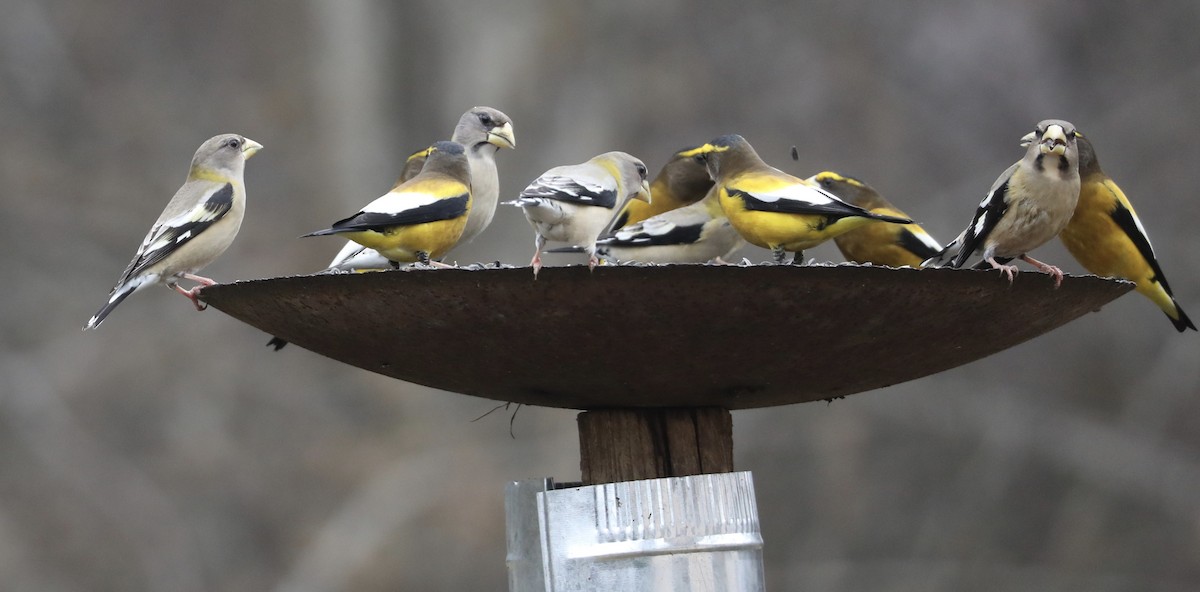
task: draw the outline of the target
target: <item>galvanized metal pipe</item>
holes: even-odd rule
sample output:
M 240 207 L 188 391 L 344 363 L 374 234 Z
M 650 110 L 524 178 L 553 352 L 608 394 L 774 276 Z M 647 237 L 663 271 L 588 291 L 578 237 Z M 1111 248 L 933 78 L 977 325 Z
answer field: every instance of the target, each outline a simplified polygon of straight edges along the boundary
M 762 541 L 751 473 L 737 472 L 642 480 L 587 486 L 577 485 L 556 489 L 550 479 L 510 482 L 506 492 L 509 592 L 565 592 L 601 590 L 640 591 L 764 591 Z

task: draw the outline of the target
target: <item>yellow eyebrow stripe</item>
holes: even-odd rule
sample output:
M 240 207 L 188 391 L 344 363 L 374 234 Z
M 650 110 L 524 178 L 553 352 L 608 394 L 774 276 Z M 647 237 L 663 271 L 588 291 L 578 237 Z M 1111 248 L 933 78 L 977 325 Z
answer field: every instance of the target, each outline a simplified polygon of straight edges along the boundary
M 716 146 L 712 144 L 706 144 L 690 150 L 682 151 L 676 154 L 682 157 L 691 157 L 703 154 L 726 151 L 730 148 L 727 146 Z

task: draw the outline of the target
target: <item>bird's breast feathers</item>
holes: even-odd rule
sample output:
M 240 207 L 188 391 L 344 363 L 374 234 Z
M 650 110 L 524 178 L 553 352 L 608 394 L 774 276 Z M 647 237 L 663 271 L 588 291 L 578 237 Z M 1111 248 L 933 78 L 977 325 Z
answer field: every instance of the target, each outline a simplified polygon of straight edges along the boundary
M 1131 278 L 1140 281 L 1158 280 L 1162 276 L 1153 247 L 1141 223 L 1121 190 L 1110 180 L 1084 184 L 1079 203 L 1069 224 L 1063 231 L 1061 237 L 1068 248 L 1090 272 L 1100 275 Z
M 420 260 L 418 253 L 423 253 L 434 260 L 440 258 L 454 246 L 461 236 L 466 220 L 466 215 L 419 224 L 360 229 L 346 232 L 345 236 L 360 245 L 369 249 L 373 249 L 386 259 L 401 263 L 410 263 Z
M 1079 183 L 1077 175 L 1073 181 L 1044 174 L 1015 176 L 1009 180 L 1005 197 L 1006 205 L 1004 212 L 995 222 L 984 244 L 1000 256 L 1017 256 L 1040 246 L 1054 237 L 1066 226 L 1074 213 L 1079 195 Z

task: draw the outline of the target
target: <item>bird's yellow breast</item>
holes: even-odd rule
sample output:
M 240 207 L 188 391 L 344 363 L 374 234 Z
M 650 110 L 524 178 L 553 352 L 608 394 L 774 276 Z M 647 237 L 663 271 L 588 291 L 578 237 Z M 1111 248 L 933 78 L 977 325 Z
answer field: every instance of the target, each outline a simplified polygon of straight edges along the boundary
M 626 205 L 624 209 L 624 213 L 626 217 L 624 224 L 626 226 L 638 223 L 658 214 L 674 209 L 679 206 L 669 206 L 668 194 L 651 191 L 651 203 L 647 203 L 639 200 L 630 200 Z
M 363 246 L 377 250 L 388 259 L 399 262 L 418 262 L 417 252 L 423 252 L 433 259 L 439 259 L 454 246 L 460 237 L 466 224 L 467 215 L 456 218 L 408 226 L 391 227 L 381 232 L 367 231 L 345 233 L 346 237 Z
M 1084 184 L 1075 213 L 1059 236 L 1074 257 L 1090 272 L 1101 276 L 1123 277 L 1137 281 L 1149 279 L 1153 271 L 1130 238 L 1116 222 L 1112 215 L 1119 205 L 1124 205 L 1132 211 L 1120 190 L 1111 180 L 1106 179 Z
M 1136 219 L 1136 214 L 1122 191 L 1112 180 L 1105 177 L 1099 177 L 1083 182 L 1078 204 L 1074 215 L 1059 236 L 1068 250 L 1088 272 L 1101 276 L 1125 278 L 1137 283 L 1137 291 L 1148 297 L 1165 310 L 1174 310 L 1174 305 L 1170 297 L 1154 279 L 1154 270 L 1126 232 L 1114 220 L 1113 213 L 1120 205 L 1129 210 Z
M 651 199 L 649 203 L 639 200 L 629 200 L 622 212 L 625 217 L 623 226 L 639 223 L 653 216 L 689 205 L 668 189 L 666 182 L 657 180 L 651 186 Z

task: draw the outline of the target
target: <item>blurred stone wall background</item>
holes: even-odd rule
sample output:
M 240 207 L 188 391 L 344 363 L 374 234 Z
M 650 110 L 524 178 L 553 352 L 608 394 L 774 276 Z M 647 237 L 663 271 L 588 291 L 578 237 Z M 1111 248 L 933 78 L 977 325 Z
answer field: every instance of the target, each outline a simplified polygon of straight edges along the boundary
M 197 315 L 180 297 L 158 288 L 132 297 L 95 334 L 79 332 L 186 171 L 186 162 L 202 140 L 221 131 L 242 132 L 267 146 L 248 166 L 249 211 L 239 240 L 207 273 L 224 281 L 311 272 L 322 267 L 340 243 L 295 237 L 347 214 L 389 188 L 406 153 L 448 135 L 459 114 L 473 105 L 494 105 L 514 118 L 519 148 L 499 154 L 502 195 L 514 195 L 542 170 L 616 148 L 635 153 L 656 171 L 671 151 L 730 131 L 745 135 L 769 162 L 804 176 L 829 168 L 868 180 L 946 241 L 963 227 L 994 178 L 1021 154 L 1017 140 L 1043 117 L 1068 118 L 1093 139 L 1103 164 L 1134 201 L 1182 304 L 1200 318 L 1200 253 L 1195 232 L 1200 182 L 1200 4 L 1183 0 L 1153 4 L 1082 2 L 847 3 L 697 2 L 413 1 L 201 2 L 0 0 L 0 165 L 4 283 L 0 371 L 0 589 L 19 591 L 504 590 L 502 494 L 505 480 L 533 477 L 578 478 L 573 412 L 525 407 L 514 419 L 501 412 L 472 423 L 494 403 L 394 382 L 294 348 L 271 353 L 264 335 L 215 311 Z M 955 371 L 839 401 L 735 413 L 737 465 L 754 471 L 763 514 L 769 586 L 776 590 L 1194 590 L 1200 579 L 1200 335 L 1178 333 L 1152 304 L 1132 294 L 1047 336 Z M 502 209 L 489 231 L 457 254 L 458 260 L 527 264 L 533 235 L 518 211 Z M 1056 243 L 1037 256 L 1082 272 Z M 998 311 L 994 323 L 1021 323 L 1022 310 Z M 607 360 L 619 372 L 620 352 L 579 353 Z M 832 245 L 809 252 L 810 257 L 838 260 Z M 796 335 L 798 343 L 819 344 L 821 335 Z

